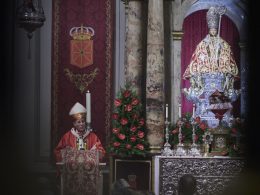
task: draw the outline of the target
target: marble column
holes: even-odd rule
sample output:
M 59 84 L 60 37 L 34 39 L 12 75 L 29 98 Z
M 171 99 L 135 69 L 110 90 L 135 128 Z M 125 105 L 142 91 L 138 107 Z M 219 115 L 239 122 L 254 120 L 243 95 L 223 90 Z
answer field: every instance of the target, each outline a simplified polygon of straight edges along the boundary
M 126 35 L 125 58 L 125 74 L 126 82 L 131 84 L 132 88 L 137 92 L 137 95 L 141 96 L 142 81 L 143 69 L 143 55 L 144 57 L 143 50 L 143 32 L 144 28 L 142 22 L 143 22 L 142 13 L 142 1 L 129 1 L 127 6 L 126 25 Z
M 179 111 L 179 106 L 181 95 L 181 83 L 182 79 L 181 70 L 181 46 L 182 42 L 183 34 L 182 28 L 185 15 L 184 15 L 190 7 L 189 3 L 187 1 L 179 0 L 174 0 L 172 3 L 172 34 L 171 32 L 172 37 L 171 48 L 171 99 L 172 101 L 170 109 L 171 117 L 171 121 L 174 125 L 175 124 L 179 118 L 178 109 Z
M 179 103 L 181 103 L 181 81 L 182 77 L 181 72 L 181 42 L 183 34 L 183 32 L 181 31 L 173 31 L 172 34 L 173 41 L 172 42 L 172 47 L 173 65 L 171 71 L 172 71 L 171 75 L 173 75 L 171 81 L 171 96 L 173 101 L 171 109 L 171 113 L 172 113 L 171 117 L 171 121 L 175 124 L 179 118 L 179 113 L 178 115 L 179 107 Z
M 240 72 L 241 90 L 241 110 L 240 108 L 241 114 L 242 119 L 248 115 L 248 89 L 249 85 L 248 84 L 248 59 L 247 46 L 245 42 L 241 42 L 239 43 L 240 49 Z
M 148 141 L 150 145 L 151 153 L 158 153 L 160 150 L 164 142 L 164 109 L 165 105 L 164 84 L 164 36 L 163 13 L 163 0 L 148 0 L 148 13 L 147 36 L 147 56 L 146 79 L 146 126 L 148 131 L 147 135 Z

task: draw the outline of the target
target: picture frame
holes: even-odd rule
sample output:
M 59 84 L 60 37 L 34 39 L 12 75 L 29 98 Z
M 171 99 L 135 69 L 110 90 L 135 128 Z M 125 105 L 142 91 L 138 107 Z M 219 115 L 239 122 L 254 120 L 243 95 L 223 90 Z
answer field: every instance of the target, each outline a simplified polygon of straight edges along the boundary
M 151 159 L 130 159 L 114 158 L 112 164 L 112 183 L 120 179 L 124 179 L 129 183 L 130 187 L 136 190 L 149 191 L 153 190 L 152 189 L 152 163 Z

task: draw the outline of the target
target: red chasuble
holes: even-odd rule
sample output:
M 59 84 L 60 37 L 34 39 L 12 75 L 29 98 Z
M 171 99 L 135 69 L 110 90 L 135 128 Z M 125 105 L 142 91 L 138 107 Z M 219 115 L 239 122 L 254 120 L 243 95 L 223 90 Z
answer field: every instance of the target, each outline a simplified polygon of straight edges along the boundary
M 65 134 L 61 139 L 58 144 L 54 150 L 54 154 L 55 156 L 56 162 L 58 162 L 62 161 L 61 150 L 67 147 L 77 148 L 77 137 L 73 133 L 74 129 L 72 129 L 66 133 Z M 93 148 L 96 148 L 100 153 L 101 151 L 102 155 L 100 155 L 100 158 L 104 157 L 105 151 L 99 139 L 95 133 L 91 132 L 89 132 L 89 134 L 83 139 L 86 144 L 86 149 L 89 150 Z

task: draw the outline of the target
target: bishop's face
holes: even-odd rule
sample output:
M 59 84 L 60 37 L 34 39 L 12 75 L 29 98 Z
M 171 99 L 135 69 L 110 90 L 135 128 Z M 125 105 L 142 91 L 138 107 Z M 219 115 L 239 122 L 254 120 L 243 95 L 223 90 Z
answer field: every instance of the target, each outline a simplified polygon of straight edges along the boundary
M 84 118 L 80 118 L 82 119 L 78 119 L 73 122 L 74 127 L 80 132 L 81 132 L 85 131 L 85 123 L 86 125 L 85 120 Z

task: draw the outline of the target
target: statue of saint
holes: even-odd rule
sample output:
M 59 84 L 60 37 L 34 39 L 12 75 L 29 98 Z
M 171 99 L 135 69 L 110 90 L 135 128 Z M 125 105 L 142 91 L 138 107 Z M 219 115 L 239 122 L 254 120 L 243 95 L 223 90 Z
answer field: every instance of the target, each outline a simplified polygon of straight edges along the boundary
M 228 122 L 232 116 L 231 111 L 232 108 L 231 103 L 237 99 L 240 91 L 234 89 L 234 82 L 238 77 L 238 68 L 233 56 L 230 45 L 220 37 L 220 30 L 221 16 L 225 13 L 226 9 L 224 6 L 213 6 L 215 7 L 210 7 L 206 15 L 209 32 L 203 40 L 197 45 L 190 62 L 187 67 L 183 75 L 183 79 L 190 81 L 190 87 L 182 89 L 184 94 L 188 100 L 196 104 L 196 116 L 200 116 L 202 120 L 206 120 L 210 128 L 217 127 L 218 123 L 215 118 L 214 113 L 210 112 L 213 105 L 211 103 L 211 95 L 218 91 L 228 98 L 228 101 L 218 103 L 219 106 L 227 107 L 228 110 L 225 114 L 223 121 Z
M 232 75 L 234 77 L 238 77 L 238 69 L 232 53 L 230 45 L 224 40 L 219 36 L 219 20 L 224 8 L 222 7 L 211 7 L 207 13 L 207 22 L 209 30 L 209 34 L 198 44 L 192 56 L 191 61 L 184 73 L 183 78 L 186 79 L 190 79 L 192 75 L 197 75 L 203 73 L 223 73 Z

